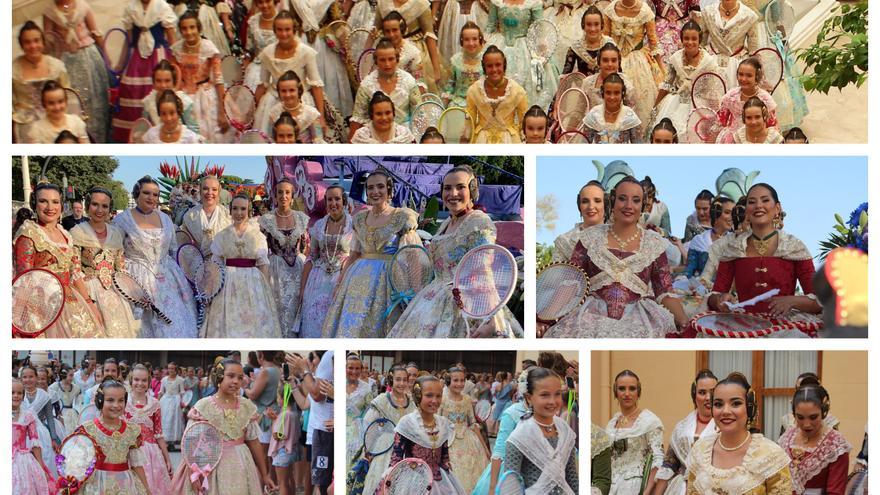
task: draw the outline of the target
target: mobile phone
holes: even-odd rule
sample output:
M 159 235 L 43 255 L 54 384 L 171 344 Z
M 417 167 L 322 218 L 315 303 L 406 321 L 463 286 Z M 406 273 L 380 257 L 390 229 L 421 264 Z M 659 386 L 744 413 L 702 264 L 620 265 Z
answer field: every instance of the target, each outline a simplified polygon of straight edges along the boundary
M 567 376 L 566 379 L 567 386 L 570 390 L 571 389 L 575 388 L 575 384 L 573 379 L 571 376 Z
M 285 362 L 282 366 L 283 374 L 283 378 L 284 382 L 289 381 L 290 375 L 290 371 L 289 364 Z

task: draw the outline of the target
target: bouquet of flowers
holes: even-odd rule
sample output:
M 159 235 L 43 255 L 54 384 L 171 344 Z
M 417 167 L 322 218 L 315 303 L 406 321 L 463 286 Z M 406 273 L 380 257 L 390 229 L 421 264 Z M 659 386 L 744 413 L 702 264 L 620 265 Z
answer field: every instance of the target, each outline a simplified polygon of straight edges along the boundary
M 868 253 L 868 202 L 864 202 L 851 212 L 848 220 L 846 222 L 839 214 L 835 214 L 836 223 L 834 226 L 835 231 L 831 233 L 827 239 L 820 242 L 820 259 L 824 260 L 828 253 L 835 248 L 844 247 L 853 247 Z

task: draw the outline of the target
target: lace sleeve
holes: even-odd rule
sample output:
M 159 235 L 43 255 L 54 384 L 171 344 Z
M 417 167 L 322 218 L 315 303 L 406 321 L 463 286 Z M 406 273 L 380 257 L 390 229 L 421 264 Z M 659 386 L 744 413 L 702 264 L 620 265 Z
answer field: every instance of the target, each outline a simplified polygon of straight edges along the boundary
M 656 479 L 669 481 L 682 467 L 682 462 L 677 457 L 673 448 L 669 446 L 663 459 L 662 466 L 656 475 Z
M 504 468 L 517 473 L 522 474 L 522 466 L 524 458 L 523 454 L 512 444 L 508 443 L 504 459 Z
M 652 468 L 659 468 L 663 466 L 664 454 L 662 449 L 663 443 L 663 429 L 658 427 L 648 432 L 647 435 L 648 445 L 653 455 Z
M 577 460 L 576 459 L 575 450 L 572 449 L 565 468 L 565 479 L 571 489 L 577 494 L 579 484 Z
M 408 457 L 407 452 L 412 450 L 412 444 L 409 440 L 397 433 L 395 433 L 395 438 L 391 453 L 391 460 L 388 466 L 394 466 L 404 458 Z
M 16 275 L 20 274 L 34 267 L 34 263 L 36 252 L 35 246 L 33 242 L 30 238 L 24 236 L 20 236 L 15 243 L 14 257 L 15 261 L 15 269 Z

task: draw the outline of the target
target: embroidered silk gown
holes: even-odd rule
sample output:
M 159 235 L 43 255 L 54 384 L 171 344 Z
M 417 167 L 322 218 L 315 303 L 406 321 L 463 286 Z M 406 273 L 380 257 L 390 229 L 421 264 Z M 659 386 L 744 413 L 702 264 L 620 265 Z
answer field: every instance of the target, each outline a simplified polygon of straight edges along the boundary
M 826 427 L 821 433 L 821 438 L 815 447 L 807 448 L 795 444 L 798 428 L 791 428 L 777 441 L 791 460 L 789 467 L 792 479 L 792 488 L 795 494 L 802 495 L 844 493 L 847 483 L 847 476 L 849 468 L 849 453 L 853 448 L 838 431 Z
M 180 39 L 171 48 L 173 58 L 180 68 L 181 73 L 180 80 L 181 89 L 194 100 L 194 108 L 199 127 L 199 133 L 207 143 L 232 143 L 235 130 L 230 126 L 226 132 L 221 131 L 218 122 L 218 114 L 223 111 L 222 102 L 218 99 L 216 86 L 224 83 L 221 67 L 221 55 L 216 46 L 208 39 L 202 39 L 199 44 L 197 53 L 191 53 L 185 49 L 185 40 Z
M 309 242 L 308 233 L 308 218 L 304 213 L 292 210 L 293 220 L 293 229 L 280 229 L 277 224 L 275 211 L 262 215 L 258 222 L 261 231 L 266 238 L 269 254 L 270 285 L 274 295 L 282 336 L 286 337 L 295 336 L 298 329 L 297 320 L 300 308 L 300 284 L 305 258 L 303 254 Z
M 37 430 L 38 420 L 33 412 L 22 408 L 17 418 L 13 417 L 12 428 L 12 450 L 11 467 L 12 495 L 45 495 L 49 493 L 49 482 L 47 478 L 47 474 L 37 460 L 32 451 L 33 447 L 41 447 Z
M 393 421 L 395 425 L 400 422 L 401 418 L 405 415 L 415 411 L 416 407 L 412 400 L 406 395 L 404 406 L 397 406 L 393 401 L 391 391 L 379 395 L 371 401 L 363 417 L 363 424 L 365 429 L 374 421 L 380 418 L 384 418 Z M 382 479 L 385 472 L 390 465 L 391 452 L 389 451 L 374 457 L 370 461 L 369 469 L 365 478 L 363 492 L 365 494 L 374 494 Z
M 403 459 L 413 457 L 422 459 L 430 466 L 433 476 L 433 483 L 431 493 L 435 495 L 462 495 L 466 493 L 451 470 L 449 447 L 454 435 L 454 428 L 444 416 L 434 415 L 435 425 L 430 432 L 426 429 L 419 410 L 404 416 L 395 428 L 395 440 L 391 450 L 390 466 L 394 466 Z
M 163 438 L 161 413 L 159 402 L 147 394 L 147 404 L 135 405 L 130 394 L 126 408 L 125 419 L 130 424 L 140 426 L 142 443 L 140 449 L 144 459 L 144 468 L 150 495 L 171 495 L 170 488 L 171 482 L 166 463 L 157 441 Z
M 697 441 L 692 448 L 687 461 L 688 478 L 687 487 L 687 495 L 696 495 L 710 493 L 732 493 L 744 495 L 789 495 L 794 493 L 789 465 L 790 461 L 784 450 L 775 443 L 759 434 L 752 434 L 742 465 L 729 469 L 716 468 L 712 464 L 712 451 L 716 439 L 714 435 Z
M 656 479 L 669 481 L 665 493 L 671 495 L 684 495 L 686 490 L 687 470 L 686 461 L 693 445 L 697 440 L 714 435 L 714 420 L 710 419 L 700 434 L 696 435 L 697 421 L 697 412 L 693 411 L 677 424 L 673 430 L 663 463 L 656 475 Z
M 147 489 L 131 468 L 144 467 L 146 460 L 141 450 L 142 438 L 139 426 L 122 420 L 120 427 L 114 431 L 108 430 L 97 418 L 80 426 L 74 433 L 87 435 L 93 439 L 97 446 L 97 462 L 93 474 L 80 489 L 79 493 L 86 495 L 105 495 L 111 493 L 121 495 L 151 495 L 155 493 Z
M 308 260 L 313 263 L 303 291 L 300 324 L 300 336 L 304 338 L 320 338 L 324 319 L 331 304 L 333 291 L 338 283 L 340 278 L 342 265 L 348 256 L 353 238 L 352 219 L 346 212 L 343 221 L 344 225 L 340 234 L 327 234 L 327 226 L 330 220 L 328 215 L 319 220 L 309 229 L 310 245 Z
M 466 98 L 468 90 L 472 84 L 478 81 L 482 75 L 482 71 L 481 62 L 478 56 L 471 60 L 465 60 L 463 52 L 459 52 L 452 56 L 449 63 L 450 67 L 450 74 L 445 91 L 442 96 L 449 99 L 449 106 L 465 107 L 467 105 Z
M 668 92 L 658 105 L 655 119 L 648 125 L 651 130 L 662 118 L 667 117 L 672 121 L 681 142 L 687 132 L 693 132 L 687 126 L 688 117 L 694 106 L 692 98 L 692 85 L 695 79 L 705 73 L 715 73 L 722 75 L 714 57 L 705 50 L 701 49 L 701 56 L 697 65 L 688 65 L 685 61 L 685 57 L 683 49 L 669 56 L 666 77 L 659 88 Z M 706 95 L 702 97 L 720 102 L 724 95 L 720 94 Z
M 29 127 L 45 115 L 45 111 L 42 106 L 41 95 L 42 87 L 50 80 L 58 82 L 62 87 L 70 87 L 71 83 L 64 63 L 53 57 L 43 54 L 43 61 L 47 70 L 44 76 L 32 79 L 26 79 L 23 72 L 23 67 L 30 64 L 22 55 L 13 60 L 12 67 L 12 90 L 13 122 L 15 126 L 15 135 L 17 142 L 22 142 L 28 135 Z
M 346 432 L 347 442 L 346 465 L 349 471 L 356 460 L 356 455 L 363 444 L 363 436 L 366 426 L 363 421 L 364 413 L 374 397 L 371 388 L 367 382 L 358 379 L 357 387 L 351 394 L 347 394 L 346 403 Z
M 471 427 L 477 423 L 474 413 L 473 403 L 468 395 L 463 395 L 461 399 L 456 402 L 448 395 L 443 398 L 438 414 L 445 417 L 453 424 L 454 430 L 453 439 L 449 445 L 451 469 L 453 473 L 460 482 L 466 493 L 470 493 L 474 488 L 489 460 L 488 452 L 479 435 Z
M 661 467 L 663 460 L 662 444 L 663 440 L 663 426 L 659 418 L 649 410 L 644 408 L 629 428 L 618 428 L 618 421 L 622 416 L 621 412 L 616 413 L 607 424 L 606 431 L 612 444 L 612 479 L 610 495 L 626 495 L 638 493 L 641 487 L 645 463 L 649 453 L 652 457 L 651 469 Z
M 471 119 L 473 128 L 472 143 L 521 143 L 521 129 L 523 118 L 529 106 L 529 100 L 524 89 L 514 79 L 508 79 L 504 93 L 496 98 L 490 98 L 485 89 L 485 77 L 481 77 L 467 89 L 467 111 Z

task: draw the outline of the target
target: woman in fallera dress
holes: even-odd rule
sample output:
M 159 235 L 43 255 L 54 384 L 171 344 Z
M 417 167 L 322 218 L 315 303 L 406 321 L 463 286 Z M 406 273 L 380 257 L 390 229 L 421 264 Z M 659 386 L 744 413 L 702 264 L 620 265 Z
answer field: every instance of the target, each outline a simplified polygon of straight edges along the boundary
M 452 168 L 444 175 L 441 188 L 443 204 L 449 212 L 449 217 L 442 222 L 428 247 L 428 251 L 434 268 L 435 278 L 412 299 L 388 336 L 392 338 L 456 338 L 480 336 L 485 337 L 521 337 L 523 332 L 511 311 L 505 306 L 488 322 L 472 329 L 469 336 L 467 322 L 454 302 L 451 285 L 455 269 L 463 256 L 472 249 L 481 245 L 494 244 L 496 236 L 495 227 L 491 219 L 484 212 L 474 209 L 474 204 L 479 198 L 479 185 L 471 167 L 464 165 Z
M 212 252 L 212 245 L 214 237 L 232 224 L 232 219 L 229 211 L 220 204 L 221 184 L 218 177 L 211 175 L 206 175 L 199 180 L 200 202 L 186 212 L 183 217 L 181 228 L 188 233 L 205 257 L 209 257 Z
M 791 460 L 790 467 L 794 494 L 802 495 L 845 493 L 849 468 L 849 453 L 853 448 L 838 431 L 827 426 L 826 422 L 831 406 L 829 393 L 820 385 L 804 385 L 796 390 L 792 399 L 792 412 L 795 418 L 795 426 L 786 431 L 777 441 Z
M 812 372 L 803 372 L 796 379 L 794 385 L 795 390 L 799 389 L 803 386 L 810 385 L 820 386 L 821 384 L 817 374 Z M 796 426 L 796 420 L 793 412 L 789 412 L 780 418 L 780 437 L 790 428 Z M 826 427 L 834 429 L 838 429 L 840 420 L 829 412 L 825 416 L 823 422 Z
M 624 144 L 639 143 L 643 141 L 640 130 L 642 121 L 634 109 L 625 104 L 632 95 L 628 98 L 629 90 L 621 73 L 612 73 L 603 79 L 599 94 L 602 99 L 602 103 L 590 109 L 584 118 L 581 129 L 586 134 L 588 142 L 595 144 Z
M 768 184 L 758 183 L 750 188 L 746 196 L 746 217 L 752 229 L 733 236 L 727 236 L 718 241 L 719 246 L 712 251 L 717 254 L 719 263 L 714 286 L 707 299 L 708 309 L 715 311 L 728 311 L 728 304 L 738 300 L 747 300 L 777 287 L 781 292 L 768 300 L 761 301 L 746 308 L 746 312 L 765 313 L 793 321 L 814 324 L 820 321 L 821 306 L 813 292 L 812 278 L 815 271 L 811 254 L 802 241 L 780 229 L 782 214 L 782 207 L 776 190 Z M 794 330 L 785 332 L 781 336 L 804 336 L 801 332 Z M 795 290 L 799 284 L 803 295 L 796 295 Z M 729 291 L 736 285 L 736 297 Z
M 790 460 L 783 449 L 762 435 L 750 431 L 758 416 L 757 398 L 748 381 L 741 373 L 734 372 L 716 385 L 712 395 L 713 418 L 719 433 L 694 442 L 687 460 L 687 495 L 697 495 L 711 493 L 736 493 L 746 495 L 789 495 L 794 493 L 789 465 Z
M 716 142 L 727 144 L 735 142 L 735 135 L 744 125 L 743 112 L 745 103 L 753 97 L 757 97 L 765 104 L 768 115 L 766 121 L 767 126 L 777 127 L 775 112 L 776 104 L 771 95 L 759 85 L 764 76 L 762 64 L 757 58 L 751 57 L 740 62 L 736 72 L 736 78 L 738 85 L 729 90 L 722 98 L 721 107 L 718 112 L 720 123 L 723 127 L 719 133 Z
M 383 418 L 392 421 L 395 425 L 399 423 L 402 417 L 416 410 L 416 406 L 409 396 L 410 390 L 406 368 L 402 365 L 396 364 L 391 367 L 385 380 L 391 380 L 391 390 L 380 394 L 371 401 L 363 416 L 363 424 L 365 428 L 378 419 Z M 363 489 L 363 494 L 374 494 L 382 479 L 384 473 L 390 465 L 391 451 L 369 458 L 369 469 L 365 478 Z M 362 458 L 368 455 L 362 452 Z
M 365 125 L 357 129 L 350 140 L 354 144 L 375 144 L 396 143 L 409 144 L 415 142 L 415 138 L 407 127 L 396 122 L 397 112 L 394 103 L 391 98 L 381 91 L 377 91 L 373 95 L 368 106 L 370 121 Z
M 442 398 L 443 382 L 430 374 L 417 379 L 413 389 L 413 400 L 418 409 L 402 417 L 395 429 L 395 439 L 391 451 L 390 466 L 394 466 L 403 459 L 415 457 L 423 460 L 430 466 L 433 476 L 433 481 L 431 493 L 441 495 L 462 495 L 466 493 L 451 470 L 451 463 L 449 445 L 454 439 L 454 428 L 448 419 L 438 414 Z
M 65 140 L 70 140 L 71 144 L 86 144 L 90 142 L 86 124 L 80 116 L 68 112 L 67 93 L 61 85 L 54 80 L 48 80 L 42 87 L 40 93 L 40 100 L 45 113 L 37 120 L 30 125 L 24 138 L 24 143 L 41 144 L 54 144 L 64 133 L 72 134 L 72 139 L 67 135 Z
M 484 76 L 472 84 L 466 93 L 467 111 L 472 120 L 473 132 L 471 143 L 521 143 L 520 128 L 527 109 L 529 100 L 523 87 L 512 78 L 508 78 L 505 74 L 507 70 L 507 57 L 496 45 L 490 45 L 482 55 L 482 65 Z
M 606 78 L 612 74 L 616 73 L 623 82 L 625 89 L 634 86 L 629 79 L 622 71 L 621 66 L 621 54 L 620 50 L 612 41 L 604 43 L 597 53 L 598 70 L 590 75 L 581 83 L 580 88 L 588 96 L 590 109 L 594 108 L 604 103 L 603 96 L 603 84 Z M 635 93 L 627 92 L 623 97 L 623 104 L 632 109 L 635 105 Z
M 114 288 L 112 277 L 115 271 L 125 269 L 123 245 L 124 232 L 118 227 L 108 223 L 113 206 L 113 199 L 110 190 L 98 187 L 89 190 L 85 200 L 88 210 L 88 221 L 77 224 L 70 232 L 73 243 L 78 253 L 84 276 L 84 282 L 89 292 L 89 296 L 95 301 L 103 320 L 107 337 L 115 338 L 133 338 L 137 336 L 141 324 L 134 319 L 130 305 Z
M 346 359 L 346 434 L 347 438 L 346 455 L 346 467 L 349 471 L 356 460 L 356 455 L 363 443 L 363 436 L 366 426 L 363 421 L 363 417 L 367 408 L 374 397 L 370 385 L 365 381 L 359 378 L 363 368 L 363 364 L 358 355 L 351 352 Z
M 765 103 L 757 97 L 752 97 L 747 100 L 743 106 L 742 119 L 744 125 L 737 130 L 733 136 L 734 143 L 739 144 L 747 143 L 768 144 L 779 144 L 783 143 L 784 139 L 777 129 L 769 125 L 771 122 L 771 115 Z
M 420 50 L 423 69 L 423 77 L 428 86 L 428 91 L 437 95 L 443 78 L 442 71 L 442 61 L 437 38 L 431 4 L 428 0 L 377 0 L 376 5 L 375 29 L 381 33 L 382 27 L 382 19 L 392 11 L 396 11 L 403 17 L 407 27 L 404 37 L 415 44 Z
M 226 281 L 219 294 L 213 299 L 205 321 L 205 335 L 210 338 L 278 338 L 282 336 L 275 300 L 270 283 L 268 249 L 266 239 L 256 222 L 250 219 L 251 199 L 245 195 L 236 195 L 229 206 L 233 223 L 214 236 L 210 249 L 213 260 L 226 267 Z
M 95 405 L 100 413 L 98 417 L 80 426 L 72 435 L 83 434 L 93 439 L 96 446 L 96 460 L 94 472 L 80 488 L 78 493 L 85 495 L 104 495 L 108 493 L 123 495 L 150 495 L 154 493 L 148 483 L 144 467 L 147 460 L 141 449 L 143 438 L 139 425 L 124 421 L 128 393 L 122 383 L 108 377 L 98 388 L 95 395 Z
M 19 376 L 24 387 L 24 395 L 21 405 L 21 411 L 30 411 L 36 418 L 35 425 L 43 463 L 49 470 L 50 477 L 57 476 L 57 468 L 55 462 L 55 451 L 60 445 L 63 433 L 56 430 L 56 424 L 51 403 L 52 399 L 48 392 L 37 387 L 37 371 L 33 366 L 27 365 L 19 371 Z
M 573 228 L 557 237 L 554 241 L 554 248 L 552 258 L 552 262 L 569 262 L 579 239 L 581 232 L 590 227 L 604 223 L 606 214 L 606 194 L 600 181 L 591 180 L 581 188 L 578 194 L 577 205 L 581 219 Z
M 303 270 L 300 293 L 301 297 L 300 338 L 320 338 L 323 322 L 332 301 L 333 292 L 340 279 L 342 266 L 349 253 L 353 239 L 352 218 L 348 212 L 348 199 L 343 187 L 339 185 L 332 185 L 325 190 L 324 199 L 326 215 L 315 223 L 310 229 L 310 250 Z
M 606 431 L 612 444 L 611 461 L 612 472 L 611 495 L 622 495 L 639 493 L 641 486 L 645 486 L 644 493 L 652 493 L 656 475 L 663 462 L 662 444 L 663 440 L 663 426 L 659 418 L 649 410 L 640 408 L 638 404 L 642 391 L 641 383 L 638 376 L 630 370 L 624 370 L 617 374 L 613 383 L 613 392 L 620 409 L 607 424 Z M 650 468 L 647 481 L 643 479 L 646 461 L 651 456 Z
M 283 337 L 293 336 L 298 328 L 296 324 L 300 308 L 300 298 L 299 291 L 305 258 L 304 254 L 309 243 L 308 234 L 308 216 L 303 213 L 292 209 L 294 187 L 291 181 L 285 178 L 279 181 L 274 187 L 275 207 L 272 211 L 261 215 L 258 221 L 261 231 L 266 238 L 269 251 L 269 279 L 273 294 L 276 300 L 276 308 Z
M 691 387 L 691 397 L 695 409 L 676 425 L 672 432 L 669 445 L 661 467 L 656 476 L 655 494 L 684 495 L 686 491 L 687 473 L 686 461 L 692 446 L 695 441 L 712 436 L 715 432 L 715 425 L 712 415 L 712 404 L 711 400 L 712 392 L 718 381 L 714 374 L 708 368 L 698 372 Z
M 271 490 L 277 488 L 270 476 L 268 462 L 259 441 L 259 415 L 253 402 L 241 396 L 241 388 L 244 377 L 242 365 L 237 361 L 228 358 L 220 361 L 212 369 L 210 379 L 217 392 L 198 401 L 188 414 L 190 421 L 206 421 L 219 430 L 223 440 L 223 452 L 218 463 L 207 477 L 209 488 L 206 492 L 199 489 L 202 485 L 202 477 L 193 475 L 186 463 L 179 464 L 172 481 L 172 493 L 182 495 L 225 495 L 233 493 L 237 495 L 262 495 L 265 487 Z
M 261 62 L 259 56 L 263 49 L 273 43 L 277 42 L 273 28 L 274 20 L 277 15 L 278 11 L 274 0 L 257 0 L 252 4 L 256 11 L 247 20 L 247 38 L 245 43 L 246 55 L 248 62 L 244 73 L 243 82 L 251 91 L 255 91 L 261 82 Z
M 161 409 L 163 421 L 162 424 L 163 429 L 162 434 L 167 443 L 174 444 L 179 443 L 183 435 L 185 424 L 182 408 L 180 402 L 180 398 L 184 391 L 184 378 L 178 374 L 178 368 L 176 363 L 170 362 L 167 366 L 168 374 L 161 379 L 160 389 L 157 396 L 158 401 Z
M 132 191 L 135 207 L 124 211 L 114 218 L 113 225 L 120 227 L 125 232 L 124 247 L 127 272 L 141 284 L 150 296 L 154 304 L 171 320 L 170 324 L 161 320 L 150 310 L 137 309 L 135 315 L 140 316 L 141 324 L 140 337 L 159 338 L 181 337 L 194 338 L 198 337 L 196 306 L 191 288 L 182 271 L 173 258 L 177 251 L 174 222 L 167 215 L 158 210 L 160 193 L 158 182 L 146 175 L 136 183 Z
M 390 314 L 386 314 L 392 296 L 386 275 L 387 266 L 393 255 L 399 248 L 408 244 L 422 245 L 416 232 L 418 213 L 405 207 L 396 208 L 391 205 L 394 192 L 393 182 L 389 174 L 379 168 L 366 179 L 366 196 L 372 208 L 356 214 L 353 221 L 355 235 L 350 254 L 343 266 L 339 283 L 321 332 L 324 337 L 385 337 L 400 316 L 400 310 L 395 308 Z
M 458 40 L 461 49 L 451 57 L 449 64 L 449 76 L 445 92 L 441 95 L 448 106 L 466 107 L 466 93 L 471 85 L 479 80 L 483 73 L 480 57 L 485 41 L 481 28 L 476 23 L 469 21 L 462 26 Z
M 140 449 L 144 457 L 145 474 L 151 495 L 171 495 L 170 488 L 170 477 L 173 467 L 163 435 L 162 424 L 162 415 L 158 401 L 149 394 L 150 374 L 148 369 L 141 364 L 135 364 L 130 374 L 131 388 L 125 410 L 125 419 L 129 424 L 140 426 L 142 443 Z
M 477 423 L 474 411 L 474 405 L 471 397 L 462 394 L 465 383 L 465 369 L 458 367 L 452 367 L 448 371 L 447 393 L 442 400 L 438 414 L 446 418 L 452 423 L 454 430 L 454 438 L 449 447 L 452 472 L 461 484 L 466 493 L 470 493 L 474 488 L 489 460 L 488 450 L 479 432 L 481 426 Z
M 649 337 L 663 337 L 668 333 L 677 333 L 679 327 L 686 324 L 687 318 L 679 301 L 670 295 L 672 281 L 665 252 L 667 243 L 658 233 L 643 228 L 638 224 L 644 205 L 645 188 L 635 179 L 628 175 L 618 183 L 611 194 L 611 223 L 582 230 L 569 261 L 583 268 L 591 279 L 591 294 L 580 308 L 569 314 L 548 330 L 545 336 L 614 337 L 632 336 Z
M 708 51 L 715 55 L 727 87 L 732 88 L 737 82 L 737 68 L 740 62 L 750 56 L 750 54 L 761 48 L 758 31 L 758 15 L 739 0 L 721 0 L 717 3 L 707 4 L 696 17 L 708 35 Z
M 90 298 L 88 289 L 83 280 L 84 276 L 77 251 L 69 235 L 60 225 L 61 214 L 63 210 L 61 188 L 54 184 L 42 183 L 35 188 L 31 197 L 31 208 L 36 214 L 36 221 L 26 220 L 13 237 L 15 274 L 19 275 L 28 270 L 36 268 L 46 269 L 58 276 L 62 284 L 65 302 L 64 307 L 57 321 L 45 332 L 45 336 L 51 338 L 62 338 L 71 337 L 86 338 L 105 337 L 105 331 L 96 302 Z
M 58 399 L 62 409 L 61 414 L 61 419 L 64 431 L 69 432 L 73 431 L 79 423 L 79 413 L 77 410 L 77 402 L 80 398 L 82 391 L 81 387 L 73 381 L 74 371 L 64 366 L 59 372 L 57 381 L 49 385 L 47 391 Z

